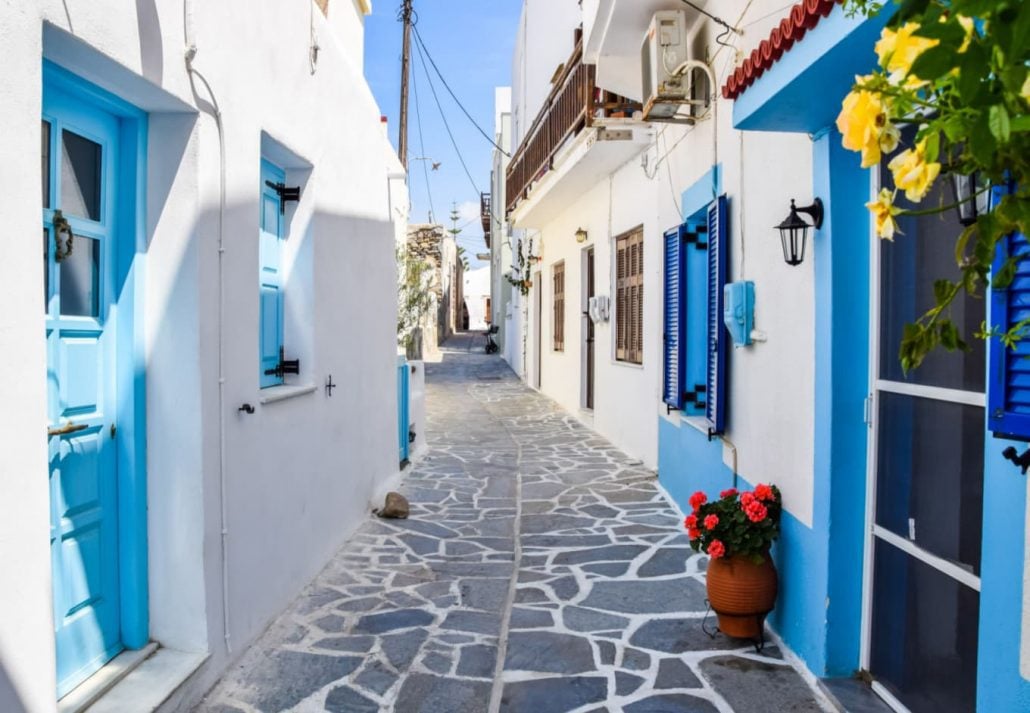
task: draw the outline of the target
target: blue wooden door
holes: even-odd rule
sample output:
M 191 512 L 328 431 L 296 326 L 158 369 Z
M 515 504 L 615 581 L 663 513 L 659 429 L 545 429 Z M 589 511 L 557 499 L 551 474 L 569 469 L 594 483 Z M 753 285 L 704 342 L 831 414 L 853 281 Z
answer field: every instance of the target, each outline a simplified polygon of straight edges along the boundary
M 45 274 L 47 361 L 47 393 L 52 574 L 59 698 L 72 689 L 121 650 L 120 623 L 116 451 L 115 336 L 106 326 L 111 322 L 113 298 L 112 279 L 115 259 L 114 208 L 117 161 L 118 119 L 88 106 L 56 88 L 45 88 L 42 123 L 43 210 L 42 236 Z
M 400 362 L 397 367 L 398 420 L 399 458 L 402 467 L 408 462 L 410 441 L 409 436 L 410 426 L 409 422 L 410 396 L 410 382 L 409 365 L 405 362 Z

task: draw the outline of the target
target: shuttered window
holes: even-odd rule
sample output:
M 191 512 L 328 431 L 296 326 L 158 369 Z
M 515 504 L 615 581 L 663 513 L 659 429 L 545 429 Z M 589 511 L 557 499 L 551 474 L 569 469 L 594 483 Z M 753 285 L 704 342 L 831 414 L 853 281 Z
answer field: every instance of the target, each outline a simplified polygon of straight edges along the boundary
M 565 322 L 565 267 L 564 262 L 559 262 L 553 266 L 553 303 L 552 338 L 553 350 L 557 352 L 564 352 Z
M 634 230 L 616 238 L 616 360 L 642 365 L 643 360 L 643 228 L 639 227 Z
M 722 195 L 707 207 L 690 216 L 684 224 L 667 232 L 664 241 L 663 327 L 664 331 L 663 400 L 670 408 L 682 410 L 684 414 L 704 415 L 711 435 L 724 433 L 726 418 L 726 387 L 728 334 L 723 323 L 723 298 L 727 275 L 727 199 Z
M 722 434 L 725 430 L 726 414 L 727 349 L 729 336 L 723 322 L 724 290 L 727 278 L 728 259 L 727 254 L 728 244 L 727 235 L 728 223 L 727 200 L 725 194 L 713 201 L 708 210 L 708 230 L 707 353 L 706 414 L 710 435 Z
M 285 183 L 285 171 L 266 160 L 261 160 L 261 208 L 259 242 L 259 306 L 260 386 L 263 388 L 283 384 L 283 377 L 273 373 L 280 360 L 280 354 L 283 346 L 284 292 L 281 261 L 282 241 L 284 234 L 284 222 L 278 193 L 269 184 Z
M 1007 348 L 997 336 L 989 341 L 988 426 L 994 434 L 1030 441 L 1030 331 L 1024 329 L 1023 338 L 1012 348 Z M 991 295 L 991 323 L 999 332 L 1004 332 L 1030 318 L 1030 243 L 1023 234 L 1013 234 L 1003 240 L 999 257 L 995 264 L 995 271 L 1000 270 L 1009 256 L 1019 259 L 1012 282 L 1004 289 L 993 289 Z M 997 198 L 1003 189 L 995 188 Z

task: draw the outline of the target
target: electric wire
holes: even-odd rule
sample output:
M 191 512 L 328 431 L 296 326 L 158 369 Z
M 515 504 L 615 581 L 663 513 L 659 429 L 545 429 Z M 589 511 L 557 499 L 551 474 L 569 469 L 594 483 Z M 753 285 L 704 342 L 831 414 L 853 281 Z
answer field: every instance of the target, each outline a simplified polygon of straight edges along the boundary
M 419 141 L 420 156 L 426 157 L 419 101 L 417 72 L 412 72 L 412 81 L 413 95 Z M 426 192 L 429 205 L 429 222 L 432 223 L 436 214 L 432 196 L 429 173 L 428 162 L 424 160 L 421 161 L 424 175 Z
M 422 62 L 421 63 L 433 96 L 448 135 L 460 162 L 467 176 L 477 195 L 481 195 L 481 192 L 475 182 L 460 150 L 447 120 L 446 115 L 441 104 L 422 52 L 420 44 L 416 42 L 416 49 Z
M 507 157 L 511 159 L 511 154 L 504 150 L 476 121 L 458 98 L 443 75 L 425 44 L 417 27 L 417 14 L 415 19 L 412 24 L 412 27 L 417 44 L 425 55 L 433 69 L 454 101 L 477 130 L 491 145 Z
M 692 8 L 696 11 L 706 16 L 724 28 L 724 31 L 715 38 L 716 43 L 725 47 L 730 47 L 728 43 L 722 40 L 731 33 L 741 34 L 741 30 L 730 25 L 720 18 L 708 12 L 690 0 L 682 0 L 680 1 Z

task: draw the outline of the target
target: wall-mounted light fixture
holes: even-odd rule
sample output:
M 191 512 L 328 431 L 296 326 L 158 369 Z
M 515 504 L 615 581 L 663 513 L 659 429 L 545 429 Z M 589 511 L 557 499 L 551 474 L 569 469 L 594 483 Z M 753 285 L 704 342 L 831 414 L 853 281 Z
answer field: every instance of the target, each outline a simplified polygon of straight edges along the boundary
M 819 198 L 815 198 L 811 205 L 797 208 L 794 199 L 791 199 L 790 213 L 782 223 L 776 226 L 780 233 L 784 257 L 787 264 L 794 266 L 801 264 L 804 259 L 808 232 L 811 227 L 817 229 L 821 228 L 823 221 L 823 204 Z M 813 222 L 810 224 L 800 217 L 799 213 L 804 213 L 810 216 Z
M 579 228 L 575 233 L 577 243 L 583 243 L 587 241 L 588 237 L 588 233 L 584 228 Z
M 975 223 L 980 215 L 984 214 L 989 211 L 990 185 L 978 171 L 968 174 L 952 173 L 952 187 L 954 192 L 959 221 L 964 226 L 969 226 Z

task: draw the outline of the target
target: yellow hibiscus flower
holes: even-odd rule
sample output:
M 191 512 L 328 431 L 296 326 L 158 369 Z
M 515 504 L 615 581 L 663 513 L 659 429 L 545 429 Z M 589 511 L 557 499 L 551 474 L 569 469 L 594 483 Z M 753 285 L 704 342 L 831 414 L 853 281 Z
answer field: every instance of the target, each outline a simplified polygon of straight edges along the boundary
M 939 40 L 925 38 L 914 35 L 915 31 L 919 29 L 919 23 L 909 22 L 896 31 L 886 28 L 882 31 L 880 40 L 875 44 L 875 50 L 878 56 L 880 65 L 889 73 L 891 82 L 895 84 L 902 84 L 908 75 L 914 62 L 924 51 L 939 44 Z
M 843 136 L 842 145 L 847 149 L 861 152 L 863 169 L 877 164 L 881 157 L 881 147 L 880 142 L 881 134 L 888 125 L 885 103 L 879 95 L 859 88 L 848 94 L 842 102 L 842 109 L 836 121 L 836 126 Z
M 939 174 L 941 169 L 940 163 L 934 162 L 930 163 L 926 162 L 926 140 L 924 139 L 912 149 L 908 149 L 897 156 L 887 165 L 892 172 L 897 189 L 903 190 L 907 199 L 914 202 L 921 201 L 926 195 L 929 189 Z
M 876 200 L 870 202 L 865 205 L 873 214 L 877 236 L 882 239 L 893 240 L 895 233 L 900 233 L 894 216 L 900 213 L 900 209 L 896 208 L 893 204 L 895 193 L 883 187 L 879 193 Z

